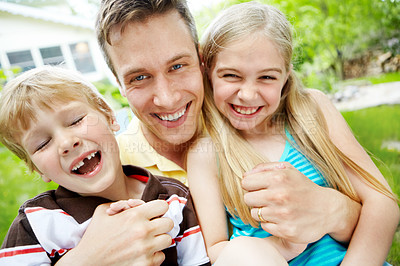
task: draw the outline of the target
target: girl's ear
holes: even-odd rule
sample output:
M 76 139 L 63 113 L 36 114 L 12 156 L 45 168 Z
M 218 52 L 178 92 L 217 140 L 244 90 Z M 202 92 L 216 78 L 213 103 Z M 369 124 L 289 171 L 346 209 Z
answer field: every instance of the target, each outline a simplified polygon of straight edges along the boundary
M 290 64 L 290 66 L 288 72 L 286 74 L 285 83 L 285 85 L 287 81 L 289 76 L 293 70 L 293 64 Z

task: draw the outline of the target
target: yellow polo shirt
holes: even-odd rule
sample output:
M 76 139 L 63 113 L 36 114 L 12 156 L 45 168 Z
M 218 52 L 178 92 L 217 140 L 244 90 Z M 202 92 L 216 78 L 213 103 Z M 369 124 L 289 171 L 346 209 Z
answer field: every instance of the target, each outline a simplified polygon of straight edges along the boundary
M 159 175 L 173 178 L 178 180 L 187 186 L 188 184 L 186 171 L 176 164 L 163 156 L 157 153 L 151 145 L 147 141 L 139 125 L 140 121 L 134 117 L 128 126 L 127 130 L 117 136 L 118 145 L 119 145 L 121 161 L 123 165 L 129 164 L 145 168 L 155 175 Z

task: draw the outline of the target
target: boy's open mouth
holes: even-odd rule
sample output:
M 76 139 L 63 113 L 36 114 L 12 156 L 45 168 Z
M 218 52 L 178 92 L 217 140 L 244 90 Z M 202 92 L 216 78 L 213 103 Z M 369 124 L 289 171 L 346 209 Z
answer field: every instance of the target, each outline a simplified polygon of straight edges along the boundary
M 71 171 L 72 173 L 80 175 L 84 175 L 89 173 L 95 170 L 101 160 L 101 155 L 100 151 L 98 151 L 90 154 L 85 158 L 74 166 Z

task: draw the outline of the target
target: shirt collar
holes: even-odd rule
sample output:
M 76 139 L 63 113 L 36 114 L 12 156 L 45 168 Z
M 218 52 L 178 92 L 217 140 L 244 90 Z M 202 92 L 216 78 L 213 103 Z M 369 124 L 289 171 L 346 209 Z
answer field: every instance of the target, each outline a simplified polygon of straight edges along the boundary
M 139 166 L 146 167 L 157 166 L 158 169 L 163 172 L 172 171 L 181 171 L 185 172 L 185 170 L 181 167 L 172 161 L 161 155 L 151 146 L 145 137 L 141 128 L 140 124 L 141 122 L 136 118 L 137 121 L 132 121 L 129 126 L 129 130 L 132 132 L 137 132 L 137 138 L 139 145 L 139 149 L 137 149 L 138 154 L 135 157 L 137 162 Z

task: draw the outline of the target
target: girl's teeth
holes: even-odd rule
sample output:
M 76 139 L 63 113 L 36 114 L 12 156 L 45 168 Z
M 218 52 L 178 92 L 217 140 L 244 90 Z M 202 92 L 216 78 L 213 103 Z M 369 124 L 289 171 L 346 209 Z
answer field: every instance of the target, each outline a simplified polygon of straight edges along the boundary
M 241 107 L 233 106 L 235 111 L 241 114 L 245 114 L 247 115 L 255 113 L 258 109 L 259 108 L 244 108 L 242 109 Z

